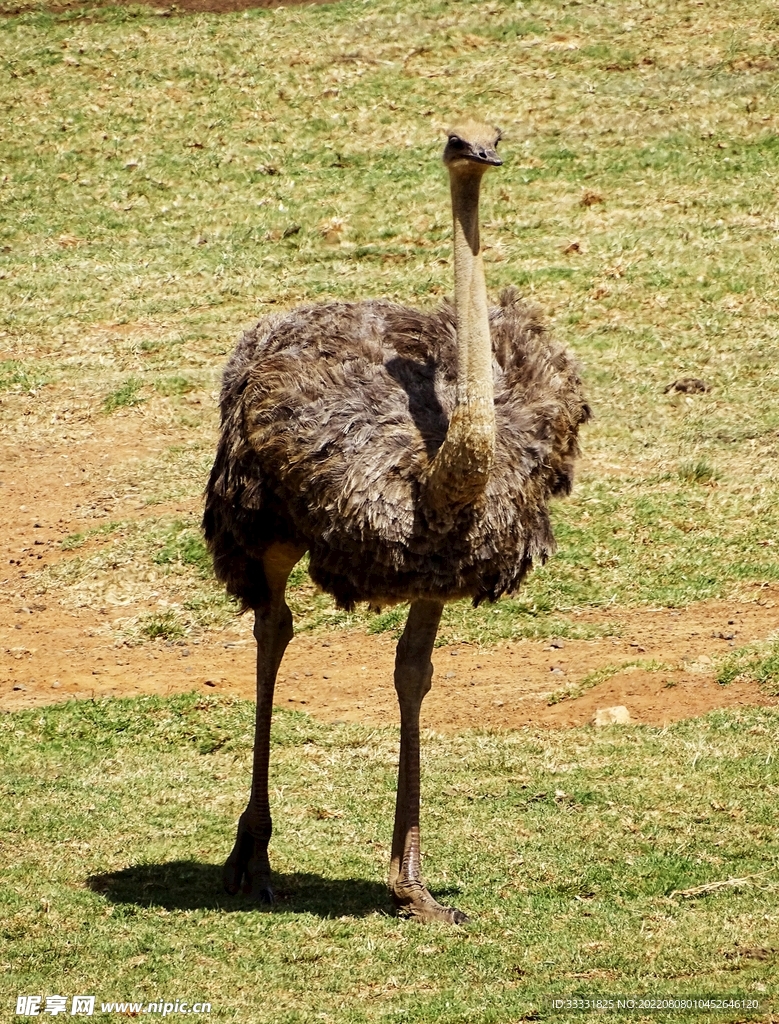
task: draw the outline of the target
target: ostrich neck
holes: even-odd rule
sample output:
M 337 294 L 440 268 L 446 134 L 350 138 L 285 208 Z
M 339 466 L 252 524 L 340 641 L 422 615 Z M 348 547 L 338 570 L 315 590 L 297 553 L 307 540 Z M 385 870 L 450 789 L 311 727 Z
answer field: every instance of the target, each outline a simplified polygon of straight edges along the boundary
M 482 172 L 459 173 L 453 169 L 450 173 L 454 231 L 455 308 L 457 349 L 457 403 L 443 443 L 430 465 L 427 476 L 427 493 L 432 504 L 439 509 L 445 506 L 463 506 L 477 500 L 486 486 L 493 463 L 495 439 L 494 393 L 492 371 L 492 355 L 486 287 L 479 232 L 479 198 Z
M 486 287 L 479 229 L 479 199 L 481 174 L 459 175 L 453 173 L 451 181 L 454 234 L 454 262 L 456 325 L 458 358 L 458 376 L 457 399 L 459 407 L 470 407 L 470 415 L 494 423 L 494 399 L 492 373 L 492 357 Z

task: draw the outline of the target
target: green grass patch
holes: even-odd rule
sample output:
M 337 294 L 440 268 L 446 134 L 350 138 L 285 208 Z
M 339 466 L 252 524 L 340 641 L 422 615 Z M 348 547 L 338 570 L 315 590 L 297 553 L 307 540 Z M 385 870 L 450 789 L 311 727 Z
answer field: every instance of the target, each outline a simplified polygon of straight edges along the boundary
M 56 592 L 65 607 L 81 607 L 90 604 L 103 608 L 108 604 L 131 610 L 113 621 L 116 635 L 136 642 L 159 639 L 175 640 L 211 628 L 223 628 L 236 617 L 237 606 L 214 580 L 211 560 L 206 550 L 195 515 L 187 519 L 149 516 L 139 520 L 110 522 L 90 530 L 70 535 L 61 542 L 64 550 L 79 553 L 30 575 L 32 590 L 39 596 Z M 150 589 L 161 605 L 158 611 L 132 614 L 135 603 L 147 604 Z
M 193 381 L 185 376 L 175 375 L 160 378 L 154 381 L 154 387 L 157 392 L 165 397 L 178 396 L 188 393 L 194 389 L 195 385 Z
M 686 483 L 697 484 L 706 484 L 715 481 L 720 475 L 704 458 L 693 462 L 685 462 L 680 465 L 678 471 L 678 475 L 681 480 Z
M 1 360 L 0 365 L 0 391 L 11 390 L 18 390 L 32 392 L 44 385 L 49 379 L 49 375 L 40 368 L 34 368 L 18 360 Z
M 725 685 L 739 678 L 753 680 L 759 683 L 768 694 L 779 695 L 779 637 L 770 637 L 769 639 L 749 645 L 734 651 L 720 663 L 717 673 L 717 681 Z
M 180 520 L 176 520 L 169 527 L 166 536 L 163 537 L 161 546 L 152 557 L 156 564 L 174 567 L 180 569 L 190 566 L 194 568 L 201 577 L 213 577 L 213 569 L 211 557 L 207 550 L 200 530 Z
M 149 615 L 141 619 L 137 627 L 139 635 L 150 640 L 156 640 L 161 639 L 171 641 L 183 638 L 185 634 L 185 629 L 178 615 L 172 610 Z
M 446 605 L 436 641 L 437 646 L 460 642 L 486 644 L 521 639 L 594 639 L 599 637 L 619 635 L 620 627 L 615 623 L 589 624 L 557 613 L 553 603 L 540 608 L 535 601 L 507 598 L 494 604 L 485 604 L 475 609 L 467 600 Z M 315 587 L 307 575 L 307 555 L 298 564 L 289 579 L 287 599 L 294 616 L 296 632 L 313 632 L 360 627 L 370 634 L 388 633 L 398 638 L 403 630 L 408 612 L 408 605 L 404 604 L 389 607 L 377 613 L 369 612 L 364 605 L 351 612 L 344 612 L 336 608 L 330 598 Z
M 271 848 L 277 903 L 268 911 L 222 893 L 219 867 L 231 848 L 236 820 L 246 801 L 254 726 L 251 703 L 194 695 L 72 703 L 0 717 L 0 819 L 4 843 L 14 852 L 0 866 L 0 927 L 6 939 L 0 997 L 10 1020 L 18 993 L 93 993 L 98 1001 L 173 998 L 211 1001 L 211 1019 L 260 1024 L 368 1024 L 398 1020 L 482 1024 L 524 1020 L 573 1021 L 577 1014 L 550 1008 L 552 995 L 750 996 L 762 1000 L 761 1010 L 653 1012 L 652 1019 L 702 1022 L 768 1020 L 777 995 L 779 851 L 775 825 L 779 715 L 759 708 L 723 713 L 664 728 L 424 736 L 423 815 L 427 876 L 434 894 L 467 910 L 473 919 L 465 928 L 421 927 L 393 918 L 385 887 L 395 788 L 396 731 L 350 725 L 326 726 L 296 712 L 273 714 L 272 791 L 275 830 Z M 624 1014 L 605 1012 L 600 1019 L 625 1020 Z
M 105 413 L 111 413 L 121 408 L 134 407 L 146 400 L 140 393 L 143 386 L 143 381 L 136 377 L 130 377 L 117 388 L 103 398 L 103 409 Z

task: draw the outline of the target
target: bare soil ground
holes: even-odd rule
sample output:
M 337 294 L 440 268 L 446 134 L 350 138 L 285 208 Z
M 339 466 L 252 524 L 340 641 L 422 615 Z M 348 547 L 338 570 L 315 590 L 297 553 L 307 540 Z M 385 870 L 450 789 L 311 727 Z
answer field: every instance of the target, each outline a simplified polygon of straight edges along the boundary
M 197 690 L 249 697 L 253 696 L 253 644 L 250 618 L 244 619 L 243 639 L 235 631 L 207 633 L 184 644 L 155 641 L 135 646 L 118 643 L 107 626 L 104 608 L 63 608 L 56 599 L 37 597 L 30 581 L 32 569 L 68 557 L 60 544 L 64 537 L 85 529 L 96 514 L 129 519 L 149 514 L 135 493 L 110 488 L 111 471 L 162 450 L 172 437 L 140 427 L 136 417 L 113 416 L 58 441 L 54 434 L 31 444 L 6 446 L 0 461 L 0 709 L 11 710 L 67 699 Z M 775 629 L 778 587 L 755 587 L 739 600 L 707 602 L 679 610 L 645 608 L 584 612 L 580 621 L 619 623 L 622 635 L 584 641 L 523 641 L 486 648 L 462 644 L 436 649 L 434 687 L 424 706 L 425 725 L 440 731 L 471 727 L 514 728 L 526 725 L 564 727 L 587 723 L 596 709 L 624 703 L 635 722 L 659 725 L 721 707 L 779 703 L 748 682 L 721 686 L 715 681 L 714 662 L 730 649 L 763 638 Z M 391 637 L 352 632 L 299 636 L 292 641 L 281 669 L 276 702 L 331 721 L 392 722 L 397 714 L 392 679 L 394 643 Z M 585 692 L 550 705 L 550 694 L 576 685 L 585 675 L 612 665 L 623 668 Z M 195 501 L 172 502 L 169 512 L 194 512 Z

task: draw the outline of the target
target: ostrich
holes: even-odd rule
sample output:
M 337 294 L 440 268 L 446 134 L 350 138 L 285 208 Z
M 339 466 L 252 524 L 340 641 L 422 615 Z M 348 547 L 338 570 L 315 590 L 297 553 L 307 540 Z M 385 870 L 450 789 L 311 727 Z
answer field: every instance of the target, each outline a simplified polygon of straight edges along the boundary
M 374 607 L 410 601 L 410 612 L 397 648 L 394 676 L 401 718 L 398 783 L 389 880 L 390 895 L 399 913 L 417 920 L 459 923 L 467 919 L 461 911 L 437 903 L 423 882 L 420 864 L 420 707 L 432 681 L 431 655 L 444 603 L 467 596 L 476 604 L 516 590 L 534 561 L 543 562 L 554 546 L 547 505 L 549 497 L 570 492 L 579 426 L 589 418 L 575 361 L 545 333 L 536 313 L 524 305 L 513 288 L 502 292 L 499 308 L 488 308 L 479 230 L 478 205 L 483 173 L 502 164 L 496 152 L 501 133 L 470 120 L 449 132 L 443 156 L 450 180 L 454 228 L 455 301 L 430 314 L 381 300 L 310 305 L 265 318 L 243 335 L 225 369 L 221 398 L 221 435 L 206 494 L 204 529 L 218 578 L 254 615 L 257 646 L 257 704 L 251 791 L 223 877 L 225 890 L 272 902 L 268 848 L 272 827 L 268 794 L 269 737 L 275 677 L 294 628 L 284 592 L 290 571 L 307 550 L 311 578 L 346 610 L 364 600 Z

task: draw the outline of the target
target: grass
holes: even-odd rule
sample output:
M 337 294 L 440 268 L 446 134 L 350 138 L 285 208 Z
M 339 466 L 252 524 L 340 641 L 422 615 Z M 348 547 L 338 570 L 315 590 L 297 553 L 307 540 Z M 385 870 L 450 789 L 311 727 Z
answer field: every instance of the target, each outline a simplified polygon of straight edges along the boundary
M 98 1000 L 204 999 L 213 1003 L 212 1019 L 287 1024 L 405 1021 L 504 1022 L 575 1019 L 577 1014 L 551 1010 L 551 995 L 745 995 L 762 999 L 762 1010 L 653 1014 L 651 1020 L 768 1020 L 777 992 L 779 854 L 775 825 L 779 716 L 760 708 L 719 714 L 671 727 L 425 736 L 423 797 L 427 871 L 434 893 L 467 909 L 473 922 L 461 929 L 421 928 L 392 918 L 384 886 L 394 798 L 396 735 L 392 729 L 323 725 L 295 712 L 274 714 L 273 793 L 275 828 L 272 849 L 278 902 L 270 913 L 220 893 L 219 864 L 231 846 L 235 821 L 245 801 L 253 732 L 251 703 L 195 696 L 72 703 L 2 716 L 2 830 L 10 851 L 2 863 L 3 1003 L 11 1007 L 18 992 L 96 993 Z
M 776 242 L 774 180 L 779 109 L 773 64 L 776 11 L 766 0 L 654 6 L 481 3 L 350 2 L 221 16 L 160 17 L 147 8 L 80 8 L 55 16 L 21 0 L 8 0 L 21 14 L 2 19 L 3 214 L 0 224 L 0 374 L 6 423 L 46 441 L 61 420 L 86 422 L 102 409 L 108 438 L 115 415 L 176 434 L 182 443 L 130 470 L 142 501 L 150 506 L 182 498 L 197 506 L 213 450 L 218 371 L 238 332 L 260 314 L 299 302 L 380 295 L 429 307 L 452 289 L 447 194 L 438 156 L 442 126 L 461 109 L 478 110 L 506 128 L 505 164 L 486 185 L 484 217 L 489 287 L 517 284 L 582 358 L 596 419 L 584 436 L 586 455 L 573 499 L 554 506 L 559 556 L 535 573 L 518 599 L 496 608 L 448 610 L 443 636 L 484 642 L 553 633 L 576 636 L 578 609 L 632 604 L 679 605 L 714 597 L 743 598 L 751 584 L 779 579 L 778 554 L 764 543 L 777 532 L 778 324 L 773 295 Z M 90 565 L 105 590 L 117 553 L 139 598 L 154 571 L 190 572 L 193 603 L 214 608 L 213 585 L 195 564 L 157 562 L 157 523 L 149 522 L 145 546 L 128 532 L 124 551 L 106 541 L 104 567 Z M 397 614 L 345 616 L 302 581 L 294 598 L 303 629 L 398 629 Z M 664 393 L 667 384 L 687 375 L 702 378 L 711 390 L 700 394 Z M 184 612 L 183 628 L 202 628 L 202 619 Z
M 193 381 L 186 377 L 179 375 L 162 377 L 154 381 L 154 387 L 160 394 L 167 397 L 175 395 L 180 395 L 188 393 L 193 390 L 194 386 Z
M 156 564 L 181 568 L 191 565 L 201 577 L 209 577 L 212 573 L 212 563 L 200 531 L 182 520 L 175 520 L 170 525 L 166 536 L 162 537 L 162 543 L 152 558 Z
M 718 667 L 717 678 L 720 683 L 725 685 L 739 678 L 758 681 L 768 694 L 779 695 L 779 638 L 772 636 L 765 640 L 737 649 L 721 662 Z
M 142 380 L 136 377 L 130 377 L 123 384 L 104 398 L 103 408 L 106 413 L 111 413 L 118 409 L 135 406 L 145 400 L 140 394 L 143 384 Z
M 161 639 L 171 641 L 181 639 L 186 633 L 177 613 L 170 610 L 157 614 L 149 615 L 143 618 L 138 625 L 138 634 L 142 637 L 151 640 Z
M 573 498 L 555 507 L 555 522 L 560 551 L 547 565 L 536 570 L 519 597 L 474 609 L 463 602 L 446 607 L 440 637 L 447 642 L 465 641 L 485 643 L 529 637 L 586 638 L 614 633 L 615 626 L 585 627 L 576 620 L 576 611 L 588 607 L 628 606 L 640 602 L 677 607 L 699 600 L 739 594 L 752 584 L 779 580 L 774 551 L 764 543 L 771 523 L 779 530 L 771 489 L 738 494 L 741 487 L 703 486 L 683 490 L 660 473 L 651 489 L 648 482 L 582 482 Z M 69 560 L 30 576 L 36 594 L 58 592 L 66 603 L 99 601 L 119 583 L 128 597 L 154 582 L 164 588 L 164 599 L 176 600 L 174 589 L 187 579 L 189 599 L 214 597 L 220 590 L 208 571 L 208 560 L 198 533 L 198 515 L 182 520 L 153 516 L 153 506 L 145 518 L 111 534 L 108 542 L 80 560 Z M 400 630 L 404 609 L 390 609 L 375 618 L 363 609 L 351 614 L 337 610 L 327 596 L 317 592 L 306 576 L 304 561 L 291 580 L 289 601 L 300 632 L 360 627 L 376 632 Z M 224 601 L 222 623 L 232 614 L 230 604 Z M 190 626 L 199 628 L 198 616 L 189 616 Z M 126 569 L 119 582 L 115 573 L 119 565 Z M 727 527 L 740 530 L 737 538 L 725 531 Z M 163 495 L 180 493 L 178 484 Z M 187 489 L 186 476 L 179 487 Z
M 73 534 L 66 536 L 61 542 L 62 549 L 66 551 L 76 550 L 84 546 L 89 540 L 111 534 L 117 531 L 121 531 L 126 528 L 128 524 L 120 522 L 108 522 L 92 528 L 86 531 Z
M 720 475 L 705 459 L 700 459 L 694 462 L 685 462 L 680 464 L 678 472 L 679 478 L 684 482 L 690 484 L 707 484 L 716 481 Z
M 33 368 L 18 360 L 1 360 L 0 365 L 0 392 L 7 390 L 22 391 L 33 393 L 47 382 L 47 374 L 41 368 Z
M 113 606 L 122 613 L 113 619 L 113 627 L 119 636 L 136 642 L 158 638 L 173 639 L 212 628 L 222 628 L 236 617 L 237 607 L 213 578 L 211 563 L 194 515 L 185 519 L 167 516 L 153 516 L 151 512 L 139 520 L 111 521 L 85 532 L 67 536 L 60 544 L 68 557 L 31 575 L 33 592 L 39 596 L 56 594 L 61 604 L 69 608 Z M 140 610 L 139 593 L 142 589 L 142 605 L 157 604 L 154 611 Z
M 617 630 L 581 624 L 582 609 L 748 598 L 751 586 L 778 580 L 779 315 L 774 301 L 777 248 L 775 173 L 779 136 L 775 5 L 766 0 L 585 4 L 556 0 L 382 0 L 188 17 L 136 7 L 88 7 L 52 15 L 35 0 L 1 0 L 0 45 L 0 281 L 0 414 L 9 444 L 50 447 L 136 439 L 138 459 L 119 459 L 104 471 L 105 493 L 133 496 L 133 516 L 118 511 L 105 526 L 82 504 L 59 563 L 28 574 L 25 587 L 65 607 L 115 608 L 104 628 L 137 642 L 223 628 L 236 611 L 212 579 L 198 529 L 200 497 L 213 454 L 219 370 L 241 329 L 260 315 L 302 302 L 380 295 L 428 307 L 451 291 L 449 212 L 439 154 L 444 126 L 463 110 L 479 112 L 506 129 L 505 164 L 487 183 L 483 215 L 489 289 L 516 284 L 581 358 L 594 411 L 575 494 L 553 510 L 560 551 L 514 598 L 493 607 L 448 606 L 440 640 L 487 643 L 524 637 L 584 638 Z M 428 875 L 437 894 L 474 914 L 465 930 L 416 929 L 389 916 L 383 885 L 393 800 L 395 737 L 390 731 L 324 725 L 284 712 L 274 716 L 275 910 L 265 914 L 219 894 L 218 874 L 246 796 L 252 723 L 248 704 L 191 697 L 67 705 L 0 717 L 3 850 L 0 912 L 3 1006 L 22 992 L 95 992 L 100 999 L 209 998 L 216 1019 L 285 1024 L 424 1021 L 505 1024 L 576 1016 L 549 1008 L 551 994 L 751 994 L 767 1001 L 759 1011 L 695 1012 L 698 1022 L 776 1018 L 777 883 L 775 712 L 737 711 L 667 728 L 425 737 L 424 809 Z M 399 631 L 403 609 L 345 615 L 310 585 L 303 562 L 293 575 L 290 599 L 299 630 Z M 736 650 L 719 668 L 721 682 L 744 674 L 777 691 L 776 642 Z M 665 393 L 668 383 L 691 375 L 710 387 L 702 394 Z

